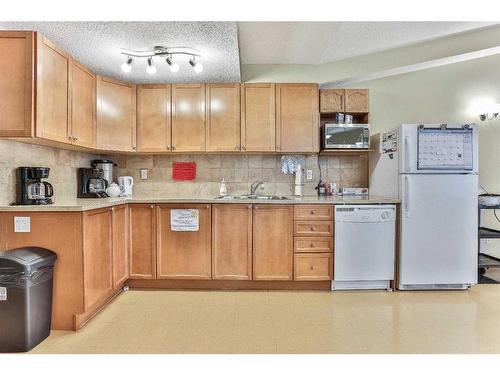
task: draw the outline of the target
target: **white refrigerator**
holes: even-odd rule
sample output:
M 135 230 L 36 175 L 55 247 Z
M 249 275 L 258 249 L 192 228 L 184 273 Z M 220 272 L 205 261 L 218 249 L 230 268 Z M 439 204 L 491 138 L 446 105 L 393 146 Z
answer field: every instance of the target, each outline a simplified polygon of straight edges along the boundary
M 465 289 L 477 283 L 478 211 L 478 125 L 405 124 L 388 132 L 372 136 L 371 144 L 374 149 L 370 156 L 370 195 L 397 197 L 401 200 L 398 266 L 398 289 L 407 290 L 446 289 Z

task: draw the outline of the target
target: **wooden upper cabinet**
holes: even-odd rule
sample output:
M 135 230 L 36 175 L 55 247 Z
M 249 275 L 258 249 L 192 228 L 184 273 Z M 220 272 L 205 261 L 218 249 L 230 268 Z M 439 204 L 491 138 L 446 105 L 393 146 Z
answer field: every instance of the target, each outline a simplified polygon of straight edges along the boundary
M 206 89 L 206 151 L 241 151 L 240 132 L 240 84 L 207 84 Z
M 212 279 L 223 280 L 252 280 L 252 205 L 242 204 L 212 204 Z
M 114 151 L 132 151 L 136 149 L 135 140 L 136 108 L 136 86 L 131 84 L 104 77 L 99 76 L 97 80 L 97 135 L 98 145 L 100 149 Z
M 91 148 L 96 148 L 96 76 L 88 69 L 79 63 L 72 61 L 71 65 L 70 80 L 71 84 L 70 107 L 71 111 L 70 132 L 71 142 L 76 145 Z
M 29 137 L 33 135 L 34 127 L 34 65 L 34 53 L 35 33 L 31 32 L 13 31 L 0 31 L 0 132 L 0 136 L 11 137 Z
M 89 310 L 104 300 L 113 291 L 112 268 L 112 221 L 111 210 L 108 208 L 98 210 L 94 210 L 84 213 L 83 224 L 83 269 L 84 291 L 84 302 L 85 310 Z
M 129 207 L 129 260 L 130 278 L 135 279 L 156 279 L 156 229 L 155 206 L 148 204 L 131 204 Z
M 318 88 L 318 84 L 278 84 L 276 87 L 276 103 L 277 121 L 276 126 L 277 136 L 276 151 L 281 152 L 319 152 L 319 131 Z
M 241 145 L 242 151 L 265 152 L 270 152 L 275 151 L 276 144 L 275 137 L 275 109 L 275 84 L 258 83 L 256 84 L 241 84 Z
M 71 142 L 69 131 L 69 100 L 70 81 L 69 81 L 71 58 L 47 39 L 39 34 L 37 34 L 37 79 L 36 102 L 36 136 L 45 139 L 67 143 Z
M 369 89 L 345 89 L 345 112 L 352 113 L 369 113 Z
M 323 113 L 344 112 L 345 94 L 345 89 L 321 89 L 320 92 L 320 112 Z
M 127 205 L 119 205 L 111 208 L 112 214 L 112 236 L 113 282 L 114 289 L 118 288 L 128 279 L 129 275 L 128 250 L 128 235 L 129 231 L 128 220 L 128 210 Z
M 254 205 L 253 216 L 253 280 L 293 280 L 293 205 L 270 205 Z
M 171 85 L 139 85 L 137 89 L 137 151 L 142 152 L 165 152 L 170 151 L 171 143 Z
M 205 204 L 201 205 L 157 205 L 157 212 L 158 233 L 157 242 L 157 275 L 158 279 L 211 279 L 211 206 Z M 171 229 L 171 211 L 175 209 L 193 209 L 198 211 L 199 227 L 198 231 L 175 231 Z
M 206 95 L 205 88 L 205 84 L 173 84 L 172 89 L 172 151 L 177 152 L 196 152 L 205 151 L 206 147 L 205 108 L 205 101 Z

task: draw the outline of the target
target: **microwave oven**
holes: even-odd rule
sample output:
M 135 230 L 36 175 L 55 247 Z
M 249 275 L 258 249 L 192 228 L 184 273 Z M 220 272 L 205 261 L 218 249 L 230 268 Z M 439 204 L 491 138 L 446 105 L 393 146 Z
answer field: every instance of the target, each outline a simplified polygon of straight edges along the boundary
M 323 149 L 369 149 L 369 142 L 370 138 L 369 129 L 369 124 L 346 124 L 328 123 L 324 125 L 323 132 Z

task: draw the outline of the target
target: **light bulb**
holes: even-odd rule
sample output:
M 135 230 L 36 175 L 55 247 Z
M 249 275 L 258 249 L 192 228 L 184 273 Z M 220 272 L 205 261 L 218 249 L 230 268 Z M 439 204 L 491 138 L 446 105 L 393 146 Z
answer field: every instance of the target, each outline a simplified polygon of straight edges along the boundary
M 121 64 L 121 68 L 123 72 L 127 73 L 131 72 L 132 68 L 132 58 L 128 57 L 126 62 L 124 62 Z
M 179 65 L 172 60 L 171 57 L 167 57 L 166 60 L 167 63 L 171 72 L 174 73 L 178 72 L 179 68 Z
M 192 66 L 194 71 L 197 73 L 201 73 L 203 70 L 203 65 L 200 63 L 195 61 L 193 57 L 192 59 L 189 60 L 190 65 Z
M 155 74 L 157 70 L 156 71 L 156 67 L 153 65 L 153 61 L 151 57 L 147 59 L 147 66 L 146 70 L 148 74 Z

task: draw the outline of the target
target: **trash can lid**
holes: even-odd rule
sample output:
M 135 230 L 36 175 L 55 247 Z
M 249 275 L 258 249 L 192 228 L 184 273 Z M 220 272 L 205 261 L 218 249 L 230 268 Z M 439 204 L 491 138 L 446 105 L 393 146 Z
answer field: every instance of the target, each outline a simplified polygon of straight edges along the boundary
M 17 270 L 30 271 L 38 269 L 45 266 L 53 266 L 57 258 L 57 254 L 45 248 L 37 247 L 24 247 L 10 250 L 4 252 L 0 252 L 0 273 L 2 268 L 14 268 Z

